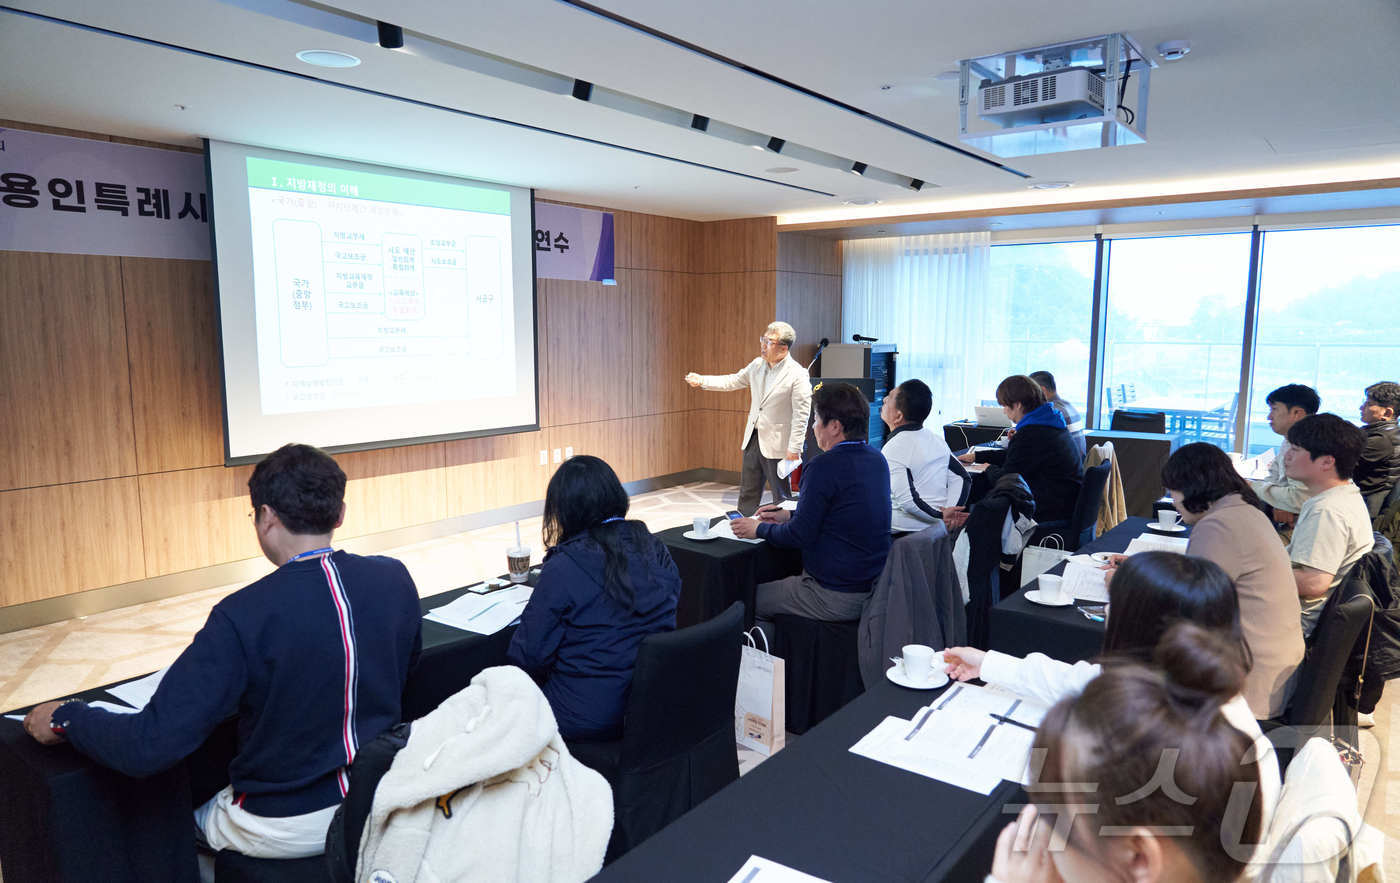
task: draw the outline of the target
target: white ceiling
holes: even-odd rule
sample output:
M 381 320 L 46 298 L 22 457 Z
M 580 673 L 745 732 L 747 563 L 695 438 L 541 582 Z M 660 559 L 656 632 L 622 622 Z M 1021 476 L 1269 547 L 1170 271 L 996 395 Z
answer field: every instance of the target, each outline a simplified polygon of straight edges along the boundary
M 1038 180 L 1075 180 L 1071 191 L 1028 191 L 1023 179 L 557 0 L 489 2 L 342 0 L 334 8 L 465 46 L 936 183 L 940 188 L 917 193 L 474 73 L 403 51 L 386 50 L 214 0 L 29 0 L 9 6 L 173 46 L 169 47 L 0 11 L 0 118 L 157 140 L 193 143 L 202 136 L 469 176 L 537 188 L 546 197 L 701 219 L 776 214 L 797 222 L 833 214 L 870 216 L 1279 184 L 1400 177 L 1400 80 L 1389 63 L 1400 40 L 1400 5 L 1391 0 L 1078 0 L 1056 6 L 1032 0 L 1002 0 L 996 4 L 814 0 L 603 0 L 608 10 L 760 70 L 953 143 L 957 143 L 956 83 L 933 79 L 963 58 L 1119 30 L 1132 34 L 1145 48 L 1167 39 L 1190 39 L 1192 54 L 1153 73 L 1147 145 L 1004 160 Z M 303 48 L 338 48 L 363 57 L 364 65 L 341 72 L 310 68 L 293 57 Z M 772 180 L 759 180 L 452 112 L 444 107 Z M 325 81 L 355 86 L 439 107 L 345 89 Z M 848 199 L 879 199 L 878 207 L 846 208 Z M 800 170 L 785 176 L 763 171 L 788 164 Z

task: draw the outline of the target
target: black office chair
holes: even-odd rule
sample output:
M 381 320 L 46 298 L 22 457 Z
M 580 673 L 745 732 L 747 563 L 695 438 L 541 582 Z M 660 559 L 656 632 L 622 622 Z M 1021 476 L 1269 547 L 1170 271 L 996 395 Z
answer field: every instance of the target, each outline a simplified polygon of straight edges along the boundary
M 1356 586 L 1343 597 L 1345 583 L 1336 590 L 1325 605 L 1297 673 L 1294 692 L 1282 718 L 1263 722 L 1266 733 L 1275 746 L 1281 771 L 1285 771 L 1295 749 L 1314 736 L 1327 737 L 1333 721 L 1333 711 L 1343 673 L 1353 649 L 1369 628 L 1375 606 L 1369 592 Z
M 618 857 L 738 777 L 734 713 L 745 605 L 738 601 L 715 618 L 683 629 L 650 635 L 641 642 L 625 713 L 622 740 L 610 742 L 569 742 L 570 751 L 580 761 L 603 774 L 613 788 L 615 821 L 606 861 Z
M 298 859 L 285 859 L 281 860 L 254 858 L 229 850 L 220 850 L 215 855 L 214 883 L 324 883 L 331 883 L 332 877 L 324 856 L 319 855 Z
M 1117 431 L 1151 433 L 1161 434 L 1165 432 L 1166 424 L 1166 416 L 1164 411 L 1151 412 L 1117 409 L 1112 412 L 1110 431 Z
M 1038 524 L 1030 540 L 1030 544 L 1039 544 L 1048 537 L 1055 536 L 1060 540 L 1061 548 L 1073 552 L 1095 539 L 1095 531 L 1104 493 L 1110 476 L 1112 461 L 1108 460 L 1087 469 L 1070 519 L 1043 522 Z

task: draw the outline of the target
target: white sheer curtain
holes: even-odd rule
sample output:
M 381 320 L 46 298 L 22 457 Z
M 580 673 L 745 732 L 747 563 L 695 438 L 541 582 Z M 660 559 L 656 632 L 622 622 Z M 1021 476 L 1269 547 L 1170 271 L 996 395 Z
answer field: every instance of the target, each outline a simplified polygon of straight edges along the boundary
M 929 424 L 972 415 L 972 406 L 991 396 L 992 390 L 977 388 L 985 355 L 986 317 L 999 314 L 988 304 L 990 237 L 989 232 L 964 233 L 852 240 L 843 243 L 843 286 L 842 309 L 843 341 L 858 333 L 898 345 L 896 380 L 921 379 L 932 389 L 934 410 Z

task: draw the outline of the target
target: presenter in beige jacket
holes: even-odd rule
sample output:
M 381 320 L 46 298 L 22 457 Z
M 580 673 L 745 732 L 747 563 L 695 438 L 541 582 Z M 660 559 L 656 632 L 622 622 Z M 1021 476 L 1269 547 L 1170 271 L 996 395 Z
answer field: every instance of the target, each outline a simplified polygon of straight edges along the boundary
M 746 516 L 754 514 L 760 502 L 765 481 L 772 488 L 775 501 L 790 498 L 787 481 L 777 475 L 778 461 L 800 459 L 808 425 L 811 399 L 811 387 L 807 370 L 788 354 L 795 340 L 795 331 L 788 323 L 772 322 L 760 337 L 760 355 L 739 372 L 728 375 L 702 375 L 692 372 L 684 378 L 689 385 L 709 390 L 730 391 L 748 387 L 751 394 L 751 403 L 741 445 L 743 456 L 738 510 Z

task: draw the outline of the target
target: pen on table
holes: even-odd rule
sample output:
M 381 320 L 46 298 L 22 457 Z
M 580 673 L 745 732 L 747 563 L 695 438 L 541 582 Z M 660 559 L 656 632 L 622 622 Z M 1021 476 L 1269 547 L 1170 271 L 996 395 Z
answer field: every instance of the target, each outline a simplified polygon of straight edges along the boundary
M 989 716 L 1001 723 L 1013 725 L 1032 732 L 1036 732 L 1037 728 L 1023 722 L 1001 715 L 989 712 Z

